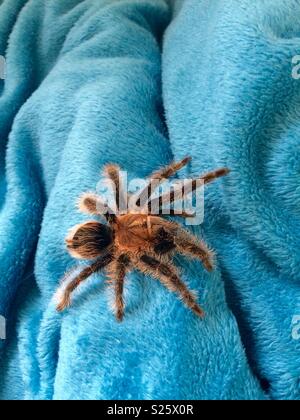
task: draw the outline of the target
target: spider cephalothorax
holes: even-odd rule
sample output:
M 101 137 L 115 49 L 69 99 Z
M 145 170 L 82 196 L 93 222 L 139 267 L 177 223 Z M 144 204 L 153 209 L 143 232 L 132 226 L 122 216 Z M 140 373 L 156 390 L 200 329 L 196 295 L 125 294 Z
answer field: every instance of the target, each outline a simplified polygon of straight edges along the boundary
M 158 214 L 151 214 L 152 205 L 151 196 L 153 186 L 157 186 L 172 176 L 189 162 L 191 158 L 187 158 L 178 163 L 174 163 L 153 174 L 146 189 L 136 196 L 137 207 L 140 211 L 113 214 L 108 207 L 105 215 L 108 224 L 102 224 L 96 221 L 87 222 L 74 227 L 66 239 L 67 247 L 71 255 L 78 259 L 93 260 L 92 264 L 85 268 L 64 288 L 62 297 L 57 307 L 58 311 L 62 311 L 71 304 L 71 293 L 91 275 L 105 269 L 109 272 L 110 281 L 114 288 L 117 320 L 121 321 L 124 316 L 124 309 L 123 290 L 126 273 L 135 269 L 158 280 L 171 291 L 177 293 L 185 304 L 197 315 L 201 317 L 205 314 L 198 304 L 195 296 L 181 279 L 172 261 L 174 254 L 179 253 L 189 257 L 199 259 L 208 271 L 213 270 L 213 255 L 204 242 L 199 240 L 184 229 L 177 223 L 169 221 L 163 218 L 163 195 L 155 199 L 158 204 Z M 81 211 L 95 216 L 103 213 L 100 209 L 106 208 L 100 196 L 92 194 L 86 194 L 81 197 L 79 207 Z M 116 165 L 106 165 L 105 174 L 115 185 L 116 204 L 118 210 L 120 199 L 125 196 L 120 180 L 119 169 Z M 208 173 L 190 182 L 191 191 L 195 191 L 200 185 L 205 184 L 227 174 L 228 170 L 224 168 Z M 173 192 L 168 198 L 171 203 L 176 200 L 176 196 Z M 145 192 L 149 192 L 148 199 L 144 200 Z M 178 215 L 171 209 L 170 216 Z M 181 217 L 190 217 L 190 215 L 183 213 Z M 202 183 L 196 183 L 200 179 Z

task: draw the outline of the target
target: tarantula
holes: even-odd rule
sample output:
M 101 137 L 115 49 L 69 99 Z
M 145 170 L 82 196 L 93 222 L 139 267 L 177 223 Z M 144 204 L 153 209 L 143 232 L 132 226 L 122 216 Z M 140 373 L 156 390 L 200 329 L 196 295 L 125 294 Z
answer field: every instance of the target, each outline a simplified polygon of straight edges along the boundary
M 124 301 L 123 297 L 124 281 L 127 273 L 135 269 L 158 280 L 169 290 L 178 294 L 187 307 L 200 317 L 204 317 L 204 312 L 198 304 L 196 297 L 181 279 L 176 268 L 172 262 L 172 258 L 176 252 L 191 258 L 199 259 L 207 271 L 213 270 L 213 252 L 201 241 L 185 230 L 177 223 L 164 219 L 163 214 L 164 194 L 151 201 L 151 195 L 156 187 L 172 176 L 189 162 L 192 158 L 186 158 L 181 161 L 170 165 L 154 173 L 150 178 L 147 187 L 136 196 L 136 201 L 138 212 L 127 212 L 127 214 L 114 213 L 105 205 L 99 196 L 91 193 L 84 194 L 80 199 L 79 208 L 82 212 L 99 216 L 99 209 L 107 208 L 105 215 L 107 223 L 103 224 L 96 221 L 91 221 L 75 226 L 66 238 L 66 242 L 69 253 L 77 259 L 95 260 L 83 270 L 64 288 L 57 310 L 62 311 L 71 305 L 71 293 L 91 275 L 105 269 L 109 272 L 110 282 L 114 287 L 116 319 L 122 322 L 124 315 Z M 107 165 L 104 170 L 105 174 L 115 185 L 115 191 L 116 209 L 120 208 L 120 202 L 125 196 L 119 174 L 120 168 L 115 165 Z M 205 184 L 225 175 L 229 172 L 225 167 L 190 181 L 190 192 L 196 191 L 199 186 L 199 178 Z M 176 191 L 168 195 L 168 202 L 176 202 Z M 154 202 L 158 208 L 158 214 L 150 214 Z M 181 217 L 190 217 L 192 214 L 182 213 Z M 177 216 L 176 211 L 170 210 L 171 216 Z M 182 194 L 184 187 L 180 187 Z

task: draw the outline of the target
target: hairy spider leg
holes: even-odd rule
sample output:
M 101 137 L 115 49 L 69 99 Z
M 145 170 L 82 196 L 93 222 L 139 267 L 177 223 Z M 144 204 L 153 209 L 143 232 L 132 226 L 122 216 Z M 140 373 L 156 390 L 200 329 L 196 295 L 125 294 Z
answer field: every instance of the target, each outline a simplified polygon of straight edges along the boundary
M 136 204 L 143 209 L 147 204 L 155 190 L 162 183 L 174 175 L 191 161 L 191 157 L 187 157 L 179 162 L 174 162 L 167 166 L 155 172 L 149 177 L 150 179 L 148 184 L 137 196 Z
M 113 259 L 113 254 L 107 254 L 106 256 L 98 259 L 92 264 L 80 272 L 80 274 L 75 277 L 66 287 L 63 293 L 63 296 L 60 302 L 57 306 L 57 311 L 61 312 L 65 309 L 70 306 L 71 302 L 71 294 L 77 289 L 80 284 L 86 280 L 93 274 L 100 271 L 108 265 Z
M 126 274 L 130 266 L 131 262 L 129 256 L 126 254 L 122 254 L 112 263 L 113 265 L 112 270 L 110 276 L 113 286 L 114 284 L 115 298 L 115 303 L 116 319 L 120 322 L 122 322 L 124 317 L 124 311 L 125 307 L 123 294 L 124 290 L 124 283 Z
M 159 212 L 161 212 L 163 207 L 166 203 L 171 204 L 175 202 L 176 200 L 184 198 L 189 194 L 196 191 L 196 190 L 204 185 L 212 182 L 215 180 L 228 174 L 229 170 L 226 168 L 221 168 L 221 169 L 214 171 L 208 173 L 199 178 L 194 179 L 187 182 L 182 186 L 173 189 L 170 193 L 164 194 L 152 200 L 148 204 L 148 210 L 151 211 L 151 209 L 158 209 Z
M 120 212 L 122 213 L 127 212 L 127 205 L 128 197 L 123 188 L 122 181 L 120 175 L 120 169 L 118 165 L 110 164 L 109 164 L 105 166 L 104 170 L 104 174 L 114 183 L 115 187 L 115 200 L 118 213 Z
M 105 217 L 109 223 L 113 223 L 117 220 L 113 210 L 105 204 L 101 197 L 95 194 L 91 193 L 85 193 L 80 197 L 78 206 L 81 212 L 84 213 L 101 216 Z
M 214 267 L 214 254 L 206 245 L 203 241 L 198 241 L 195 237 L 185 230 L 178 226 L 178 230 L 177 233 L 174 237 L 174 242 L 179 253 L 186 256 L 200 260 L 207 271 L 212 271 Z
M 155 278 L 159 280 L 167 289 L 178 294 L 182 299 L 186 306 L 192 310 L 197 316 L 202 317 L 204 316 L 204 312 L 198 304 L 195 295 L 191 292 L 180 278 L 177 273 L 175 268 L 156 259 L 151 256 L 145 254 L 141 256 L 140 260 L 136 262 L 137 268 L 142 272 L 147 275 L 151 275 Z

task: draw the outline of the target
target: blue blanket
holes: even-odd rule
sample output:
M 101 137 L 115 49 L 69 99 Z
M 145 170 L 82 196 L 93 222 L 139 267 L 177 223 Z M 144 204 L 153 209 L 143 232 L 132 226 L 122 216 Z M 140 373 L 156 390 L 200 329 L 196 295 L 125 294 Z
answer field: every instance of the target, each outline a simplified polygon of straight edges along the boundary
M 254 6 L 250 0 L 226 1 L 187 0 L 175 2 L 174 16 L 165 0 L 3 0 L 0 4 L 0 54 L 6 57 L 6 80 L 0 82 L 0 314 L 7 319 L 7 340 L 1 340 L 0 399 L 284 399 L 300 397 L 300 347 L 296 322 L 300 313 L 299 290 L 299 162 L 297 144 L 300 82 L 292 76 L 292 59 L 297 53 L 299 3 L 295 0 L 284 2 L 265 0 Z M 100 170 L 106 162 L 118 162 L 132 177 L 144 177 L 159 166 L 190 153 L 195 160 L 183 175 L 189 176 L 221 166 L 232 168 L 231 175 L 208 188 L 205 195 L 205 222 L 192 230 L 218 252 L 218 266 L 212 274 L 206 274 L 201 265 L 181 258 L 176 261 L 187 284 L 199 292 L 199 299 L 207 314 L 203 321 L 198 319 L 157 282 L 136 273 L 130 275 L 126 284 L 126 318 L 122 324 L 117 324 L 109 308 L 110 292 L 102 276 L 94 276 L 77 291 L 72 308 L 60 315 L 56 312 L 53 296 L 64 273 L 75 265 L 63 246 L 68 228 L 86 219 L 75 208 L 76 199 L 82 192 L 96 189 Z

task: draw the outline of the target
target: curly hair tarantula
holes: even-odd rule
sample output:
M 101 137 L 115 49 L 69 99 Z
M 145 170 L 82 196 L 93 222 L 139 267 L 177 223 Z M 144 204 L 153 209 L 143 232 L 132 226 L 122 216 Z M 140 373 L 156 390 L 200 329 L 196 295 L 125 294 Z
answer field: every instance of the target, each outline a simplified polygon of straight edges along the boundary
M 93 260 L 91 264 L 82 270 L 65 288 L 56 310 L 61 311 L 70 306 L 72 292 L 91 275 L 106 268 L 115 291 L 115 308 L 117 321 L 122 321 L 124 316 L 124 307 L 123 292 L 125 276 L 130 271 L 135 269 L 158 280 L 169 290 L 178 294 L 187 307 L 200 317 L 204 317 L 204 312 L 198 304 L 195 296 L 180 278 L 172 259 L 175 253 L 179 253 L 191 258 L 199 259 L 208 271 L 213 270 L 213 254 L 204 243 L 185 230 L 177 223 L 163 219 L 163 206 L 165 198 L 164 193 L 151 201 L 151 195 L 156 187 L 172 176 L 189 162 L 191 158 L 186 158 L 178 163 L 174 163 L 154 173 L 149 179 L 147 187 L 136 196 L 136 202 L 139 212 L 132 212 L 112 214 L 111 209 L 104 205 L 100 197 L 94 194 L 84 194 L 80 200 L 79 207 L 82 212 L 100 216 L 99 208 L 107 208 L 105 215 L 108 224 L 102 224 L 96 221 L 91 221 L 75 226 L 66 238 L 66 242 L 69 253 L 75 258 Z M 120 168 L 115 165 L 106 165 L 105 174 L 115 185 L 115 192 L 116 208 L 120 209 L 120 200 L 125 197 L 122 187 L 119 174 Z M 195 192 L 200 185 L 196 182 L 201 180 L 201 186 L 229 173 L 229 169 L 223 168 L 189 181 L 190 192 Z M 174 203 L 176 199 L 176 194 L 173 190 L 168 196 L 168 202 Z M 151 211 L 154 201 L 159 211 L 154 215 Z M 184 213 L 179 216 L 191 218 L 191 214 Z M 184 187 L 180 187 L 181 196 L 185 196 Z M 169 215 L 178 216 L 173 209 Z

